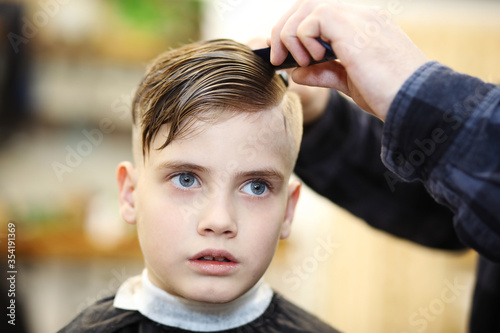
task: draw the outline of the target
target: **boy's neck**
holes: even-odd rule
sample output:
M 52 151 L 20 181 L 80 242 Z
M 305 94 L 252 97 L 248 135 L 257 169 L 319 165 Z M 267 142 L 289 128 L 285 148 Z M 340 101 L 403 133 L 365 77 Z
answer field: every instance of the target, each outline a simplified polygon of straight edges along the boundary
M 146 268 L 141 275 L 129 279 L 121 285 L 115 297 L 114 306 L 121 309 L 130 310 L 136 310 L 150 319 L 163 325 L 195 331 L 220 331 L 242 326 L 256 319 L 265 312 L 271 301 L 273 293 L 270 287 L 261 280 L 247 292 L 233 301 L 222 304 L 210 304 L 189 300 L 171 295 L 152 284 L 147 275 Z

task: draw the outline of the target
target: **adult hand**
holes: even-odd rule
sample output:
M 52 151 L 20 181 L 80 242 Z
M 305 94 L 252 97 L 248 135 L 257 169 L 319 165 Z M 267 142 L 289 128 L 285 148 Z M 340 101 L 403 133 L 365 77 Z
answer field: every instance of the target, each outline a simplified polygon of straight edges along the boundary
M 331 45 L 339 60 L 306 67 L 299 67 L 292 72 L 292 79 L 300 84 L 333 88 L 339 90 L 352 98 L 360 107 L 384 120 L 392 101 L 403 84 L 427 59 L 408 37 L 390 18 L 388 12 L 372 7 L 354 6 L 331 0 L 299 0 L 292 7 L 278 22 L 273 29 L 270 40 L 271 50 L 271 62 L 275 65 L 282 63 L 289 51 L 301 66 L 307 66 L 312 58 L 320 61 L 325 52 L 324 48 L 315 38 L 320 37 Z
M 306 86 L 295 83 L 291 77 L 291 70 L 287 70 L 288 75 L 290 76 L 289 83 L 289 90 L 297 93 L 301 101 L 303 113 L 303 121 L 304 125 L 310 124 L 319 119 L 326 109 L 329 99 L 330 94 L 329 89 L 313 86 Z M 255 38 L 246 43 L 250 48 L 255 49 L 262 48 L 267 46 L 265 38 Z

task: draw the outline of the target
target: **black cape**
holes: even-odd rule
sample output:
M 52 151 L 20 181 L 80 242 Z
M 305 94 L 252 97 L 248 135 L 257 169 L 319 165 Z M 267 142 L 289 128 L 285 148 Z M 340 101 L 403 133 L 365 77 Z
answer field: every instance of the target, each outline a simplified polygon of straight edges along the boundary
M 86 309 L 64 328 L 59 331 L 59 333 L 76 333 L 83 332 L 90 333 L 111 332 L 127 333 L 138 332 L 142 333 L 159 332 L 173 332 L 178 333 L 193 332 L 160 324 L 149 319 L 137 311 L 118 309 L 113 306 L 114 296 L 103 299 Z M 334 333 L 338 331 L 329 326 L 311 314 L 301 309 L 275 293 L 270 304 L 264 313 L 252 322 L 236 328 L 220 331 L 226 333 L 249 333 L 253 332 L 266 333 L 276 333 L 280 332 L 291 333 L 302 333 L 306 332 L 315 333 Z

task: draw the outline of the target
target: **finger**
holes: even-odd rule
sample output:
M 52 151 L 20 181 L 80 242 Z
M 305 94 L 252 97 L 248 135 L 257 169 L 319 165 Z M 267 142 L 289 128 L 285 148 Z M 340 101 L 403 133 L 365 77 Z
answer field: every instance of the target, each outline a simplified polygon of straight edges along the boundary
M 326 50 L 317 40 L 316 38 L 323 36 L 322 31 L 321 20 L 313 13 L 307 17 L 301 22 L 297 28 L 297 37 L 303 47 L 307 53 L 311 55 L 313 59 L 317 60 L 321 60 L 324 56 Z
M 297 36 L 304 47 L 311 56 L 316 60 L 321 59 L 324 55 L 324 47 L 315 39 L 319 37 L 329 43 L 336 55 L 346 67 L 350 61 L 349 54 L 354 47 L 357 41 L 356 36 L 358 33 L 357 27 L 353 26 L 349 23 L 349 19 L 353 14 L 354 6 L 349 6 L 350 10 L 346 11 L 345 5 L 328 3 L 317 6 L 313 12 L 306 18 L 301 23 L 297 29 Z
M 349 95 L 349 92 L 347 80 L 347 74 L 342 64 L 336 61 L 332 61 L 330 62 L 322 63 L 306 67 L 299 67 L 292 72 L 292 78 L 296 83 L 306 85 L 331 88 L 338 90 L 348 95 Z
M 267 46 L 266 41 L 266 39 L 262 37 L 257 37 L 249 40 L 246 44 L 248 46 L 252 49 L 255 49 L 264 48 Z
M 297 11 L 290 16 L 285 24 L 282 29 L 280 37 L 282 42 L 300 66 L 307 66 L 309 63 L 311 58 L 308 51 L 302 44 L 297 35 L 297 30 L 303 20 L 305 20 L 312 11 L 313 11 L 316 4 L 313 0 L 305 3 L 297 9 Z
M 284 26 L 288 20 L 299 7 L 302 4 L 303 0 L 298 0 L 279 20 L 272 30 L 270 40 L 271 54 L 270 59 L 272 64 L 277 66 L 281 64 L 285 59 L 288 53 L 288 51 L 284 45 L 281 40 L 281 33 Z

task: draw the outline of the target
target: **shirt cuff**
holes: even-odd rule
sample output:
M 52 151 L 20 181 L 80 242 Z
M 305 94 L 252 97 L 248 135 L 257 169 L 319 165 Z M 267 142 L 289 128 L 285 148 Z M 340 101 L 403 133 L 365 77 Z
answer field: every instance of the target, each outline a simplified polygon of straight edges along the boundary
M 392 103 L 388 112 L 385 122 L 382 141 L 382 151 L 381 156 L 383 162 L 389 170 L 406 181 L 412 181 L 419 178 L 418 173 L 413 164 L 420 164 L 418 163 L 411 163 L 409 159 L 411 152 L 407 152 L 403 139 L 404 133 L 411 130 L 410 126 L 415 125 L 406 123 L 409 113 L 414 111 L 412 104 L 421 87 L 433 72 L 438 70 L 439 64 L 435 62 L 428 62 L 420 67 L 402 86 Z M 413 159 L 418 158 L 412 155 Z
M 463 128 L 464 123 L 470 121 L 478 110 L 478 104 L 492 87 L 473 77 L 458 73 L 447 67 L 436 62 L 428 62 L 422 66 L 405 82 L 392 103 L 385 121 L 382 145 L 382 160 L 389 169 L 405 181 L 428 180 L 430 175 L 446 153 L 452 150 Z M 464 144 L 459 144 L 462 149 Z

